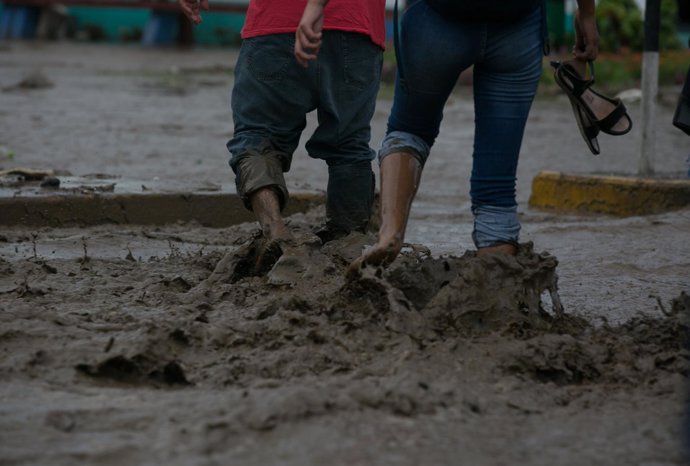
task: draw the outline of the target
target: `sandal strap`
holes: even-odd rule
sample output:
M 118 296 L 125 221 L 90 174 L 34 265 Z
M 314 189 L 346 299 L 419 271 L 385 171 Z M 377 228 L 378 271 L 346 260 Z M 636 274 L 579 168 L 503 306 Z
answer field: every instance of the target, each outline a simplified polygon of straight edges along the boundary
M 579 97 L 595 83 L 594 74 L 594 66 L 593 61 L 587 61 L 590 69 L 590 79 L 583 79 L 570 64 L 552 60 L 551 65 L 555 69 L 554 73 L 559 76 L 560 80 L 563 81 L 562 75 L 565 74 L 572 87 L 571 91 L 574 96 Z
M 597 124 L 604 132 L 609 131 L 624 117 L 627 112 L 627 110 L 625 106 L 620 99 L 617 99 L 617 104 L 613 111 L 608 114 L 607 116 L 598 121 L 597 120 Z

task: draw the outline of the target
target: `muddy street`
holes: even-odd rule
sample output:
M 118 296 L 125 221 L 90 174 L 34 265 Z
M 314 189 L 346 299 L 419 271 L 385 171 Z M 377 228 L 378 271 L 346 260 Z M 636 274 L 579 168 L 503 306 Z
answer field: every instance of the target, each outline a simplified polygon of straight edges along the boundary
M 366 269 L 357 280 L 345 280 L 345 268 L 375 237 L 358 234 L 324 244 L 312 233 L 324 218 L 323 205 L 288 218 L 300 255 L 279 254 L 257 267 L 257 225 L 245 223 L 225 228 L 209 228 L 197 224 L 6 227 L 0 233 L 0 464 L 346 465 L 686 465 L 682 444 L 688 370 L 688 313 L 690 309 L 690 209 L 625 218 L 540 211 L 527 206 L 533 176 L 544 169 L 575 173 L 635 174 L 640 134 L 638 127 L 626 138 L 601 138 L 602 155 L 592 157 L 580 139 L 566 99 L 545 92 L 535 101 L 521 156 L 518 191 L 523 229 L 519 256 L 478 258 L 473 251 L 468 191 L 472 134 L 472 105 L 466 90 L 459 88 L 447 110 L 438 143 L 426 167 L 402 256 L 387 270 Z M 0 168 L 22 166 L 85 177 L 105 174 L 117 183 L 167 191 L 235 192 L 224 144 L 232 133 L 229 93 L 236 50 L 177 51 L 89 45 L 12 43 L 0 49 Z M 690 146 L 686 136 L 670 126 L 673 88 L 660 96 L 656 160 L 659 176 L 683 177 Z M 290 190 L 325 190 L 326 168 L 299 149 L 287 180 Z M 377 106 L 371 146 L 380 144 L 391 102 L 383 92 Z M 16 85 L 36 71 L 46 80 L 33 87 Z M 639 119 L 639 103 L 628 104 L 635 122 Z M 21 196 L 22 186 L 5 191 Z

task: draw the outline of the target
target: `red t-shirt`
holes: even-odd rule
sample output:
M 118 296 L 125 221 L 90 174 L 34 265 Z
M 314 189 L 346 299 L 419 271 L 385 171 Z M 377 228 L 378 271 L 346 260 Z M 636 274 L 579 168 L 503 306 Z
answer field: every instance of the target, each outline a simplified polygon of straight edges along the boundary
M 373 42 L 383 48 L 385 47 L 385 0 L 330 0 L 324 11 L 324 30 L 336 30 L 361 33 L 369 36 Z M 306 0 L 251 0 L 249 4 L 244 25 L 241 36 L 245 38 L 278 33 L 295 33 L 306 5 Z

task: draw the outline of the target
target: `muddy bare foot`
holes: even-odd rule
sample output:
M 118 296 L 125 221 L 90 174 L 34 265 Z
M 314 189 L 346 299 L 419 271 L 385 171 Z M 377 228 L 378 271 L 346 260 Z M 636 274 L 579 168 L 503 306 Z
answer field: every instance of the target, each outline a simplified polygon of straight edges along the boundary
M 377 266 L 384 266 L 393 262 L 400 252 L 402 248 L 402 240 L 398 234 L 389 238 L 382 238 L 373 246 L 368 249 L 358 258 L 352 262 L 347 271 L 348 278 L 354 278 L 358 276 L 362 268 L 368 265 Z
M 288 244 L 292 239 L 291 237 L 272 239 L 264 237 L 260 242 L 257 248 L 254 262 L 252 275 L 263 275 L 273 267 L 283 254 L 284 250 Z
M 251 195 L 251 201 L 252 209 L 256 215 L 264 237 L 268 243 L 289 240 L 293 238 L 292 234 L 286 225 L 280 213 L 280 203 L 275 191 L 269 188 L 263 188 Z

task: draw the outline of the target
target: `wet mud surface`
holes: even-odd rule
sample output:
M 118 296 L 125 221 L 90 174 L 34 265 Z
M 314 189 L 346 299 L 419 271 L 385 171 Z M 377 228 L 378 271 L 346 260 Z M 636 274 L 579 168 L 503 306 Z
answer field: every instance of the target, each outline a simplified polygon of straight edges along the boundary
M 345 280 L 345 267 L 373 238 L 359 233 L 323 245 L 310 230 L 323 212 L 316 211 L 290 219 L 299 239 L 290 247 L 257 261 L 262 239 L 246 225 L 218 231 L 191 227 L 145 233 L 169 244 L 148 257 L 136 257 L 129 245 L 117 257 L 93 257 L 88 245 L 107 233 L 97 229 L 81 231 L 81 254 L 51 259 L 32 252 L 28 257 L 0 260 L 0 371 L 2 404 L 0 422 L 4 464 L 237 464 L 418 464 L 505 464 L 622 464 L 683 464 L 679 441 L 689 364 L 687 348 L 690 297 L 684 292 L 655 312 L 616 324 L 593 322 L 563 309 L 558 292 L 558 258 L 524 243 L 517 257 L 463 255 L 434 257 L 421 247 L 411 247 L 388 269 L 365 268 L 357 279 Z M 36 243 L 61 231 L 45 231 L 31 239 L 14 230 L 3 239 L 9 244 Z M 129 244 L 144 232 L 124 229 Z
M 440 139 L 425 172 L 413 210 L 403 255 L 387 270 L 365 269 L 357 280 L 345 280 L 346 266 L 373 241 L 373 235 L 352 235 L 323 245 L 312 232 L 323 222 L 323 207 L 289 218 L 297 240 L 287 248 L 265 251 L 253 223 L 214 229 L 186 223 L 157 227 L 103 225 L 83 228 L 7 228 L 0 232 L 0 464 L 349 465 L 684 465 L 682 442 L 689 364 L 687 315 L 690 309 L 690 210 L 627 218 L 569 216 L 526 209 L 530 180 L 539 169 L 587 172 L 629 172 L 635 166 L 635 138 L 602 140 L 602 156 L 587 157 L 565 101 L 538 100 L 531 115 L 518 177 L 523 241 L 518 257 L 476 257 L 471 243 L 468 189 L 471 137 L 471 104 L 455 95 L 448 106 Z M 106 56 L 99 47 L 37 47 L 14 45 L 0 52 L 0 109 L 2 170 L 18 166 L 69 172 L 77 177 L 100 173 L 133 185 L 176 187 L 206 185 L 233 191 L 224 148 L 231 118 L 226 100 L 232 55 L 114 48 Z M 287 178 L 290 190 L 325 188 L 325 167 L 300 152 Z M 670 174 L 684 169 L 686 140 L 671 129 L 661 128 L 657 162 Z M 390 101 L 382 100 L 374 120 L 372 146 L 381 141 Z M 40 63 L 50 86 L 15 86 Z M 673 111 L 661 105 L 659 119 Z

